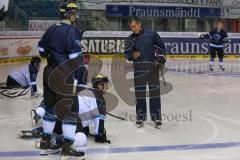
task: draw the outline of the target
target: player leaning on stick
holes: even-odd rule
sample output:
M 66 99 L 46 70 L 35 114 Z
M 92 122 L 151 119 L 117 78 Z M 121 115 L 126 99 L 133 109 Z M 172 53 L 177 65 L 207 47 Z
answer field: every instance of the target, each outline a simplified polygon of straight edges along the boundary
M 130 47 L 125 49 L 125 53 L 130 61 L 133 61 L 134 71 L 134 79 L 136 102 L 136 106 L 137 122 L 136 120 L 137 127 L 142 127 L 147 116 L 146 111 L 147 108 L 146 103 L 146 87 L 148 83 L 149 89 L 150 108 L 151 118 L 155 124 L 156 128 L 159 128 L 161 125 L 161 107 L 160 92 L 159 71 L 160 67 L 164 66 L 166 61 L 165 55 L 166 51 L 165 45 L 158 33 L 154 31 L 147 29 L 143 27 L 139 18 L 137 17 L 133 17 L 129 19 L 129 26 L 133 32 L 128 38 L 128 42 L 131 44 Z M 160 53 L 157 57 L 155 53 L 156 47 L 160 49 Z
M 224 43 L 230 42 L 230 40 L 227 33 L 223 28 L 223 24 L 220 20 L 217 25 L 217 28 L 215 28 L 207 34 L 204 34 L 200 35 L 201 40 L 202 39 L 206 38 L 210 38 L 211 39 L 210 46 L 210 63 L 209 68 L 212 72 L 213 70 L 214 63 L 216 56 L 217 55 L 218 55 L 220 68 L 223 72 L 225 70 L 224 63 L 223 58 L 224 60 Z

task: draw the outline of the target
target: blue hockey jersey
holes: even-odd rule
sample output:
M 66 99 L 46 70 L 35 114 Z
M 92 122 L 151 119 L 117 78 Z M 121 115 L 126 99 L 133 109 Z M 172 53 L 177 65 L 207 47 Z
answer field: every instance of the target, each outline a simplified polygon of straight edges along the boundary
M 222 48 L 224 43 L 228 41 L 228 35 L 226 31 L 224 30 L 218 31 L 217 28 L 215 28 L 206 35 L 205 36 L 206 38 L 210 38 L 211 39 L 210 46 L 210 47 L 221 48 Z
M 50 54 L 46 57 L 48 57 L 48 65 L 52 65 L 57 66 L 67 61 L 67 60 L 75 58 L 81 54 L 81 32 L 76 28 L 69 24 L 61 22 L 54 25 L 47 30 L 40 41 L 38 46 L 40 54 L 41 55 Z

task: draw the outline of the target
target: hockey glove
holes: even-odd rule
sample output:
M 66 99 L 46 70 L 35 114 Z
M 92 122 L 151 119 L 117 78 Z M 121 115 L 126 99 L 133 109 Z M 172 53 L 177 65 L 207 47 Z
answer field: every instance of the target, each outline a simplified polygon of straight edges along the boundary
M 110 144 L 111 143 L 109 139 L 108 141 L 106 134 L 106 130 L 104 129 L 103 133 L 99 134 L 100 135 L 95 135 L 95 142 L 100 143 L 109 143 Z
M 157 59 L 155 60 L 156 64 L 159 64 L 163 66 L 165 65 L 167 59 L 165 55 L 158 55 Z
M 199 36 L 200 39 L 204 39 L 205 37 L 203 34 Z
M 230 43 L 232 41 L 227 37 L 223 39 L 223 42 L 226 43 Z

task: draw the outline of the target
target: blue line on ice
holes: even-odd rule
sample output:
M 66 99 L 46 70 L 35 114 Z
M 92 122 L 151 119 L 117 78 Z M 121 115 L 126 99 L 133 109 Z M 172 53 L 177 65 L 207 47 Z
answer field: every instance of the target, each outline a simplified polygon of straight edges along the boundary
M 141 152 L 150 152 L 169 151 L 176 151 L 191 150 L 210 149 L 220 149 L 225 148 L 240 147 L 240 142 L 227 142 L 225 143 L 215 143 L 201 144 L 197 144 L 177 145 L 157 146 L 153 146 L 133 147 L 125 147 L 99 148 L 93 148 L 87 149 L 86 153 L 89 154 L 97 154 L 116 153 L 131 153 L 136 152 L 134 153 Z M 40 156 L 39 151 L 10 151 L 8 152 L 0 152 L 0 158 L 7 157 L 33 157 Z

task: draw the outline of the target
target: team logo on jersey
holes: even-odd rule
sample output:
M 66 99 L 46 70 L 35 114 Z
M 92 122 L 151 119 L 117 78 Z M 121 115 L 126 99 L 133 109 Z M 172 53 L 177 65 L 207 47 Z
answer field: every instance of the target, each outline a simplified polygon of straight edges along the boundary
M 218 42 L 221 38 L 221 35 L 219 34 L 214 34 L 213 37 L 214 41 Z

